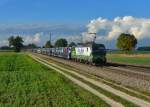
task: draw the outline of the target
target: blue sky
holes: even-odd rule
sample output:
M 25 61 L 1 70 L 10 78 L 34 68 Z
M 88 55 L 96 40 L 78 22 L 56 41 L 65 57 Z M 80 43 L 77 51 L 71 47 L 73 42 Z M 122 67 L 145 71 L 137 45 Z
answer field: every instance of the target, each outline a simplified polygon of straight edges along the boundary
M 67 36 L 70 35 L 78 35 L 83 32 L 85 32 L 87 28 L 86 27 L 90 20 L 95 19 L 101 17 L 105 18 L 109 20 L 112 20 L 118 16 L 121 17 L 128 16 L 132 16 L 136 18 L 142 18 L 149 19 L 150 17 L 149 11 L 150 9 L 150 0 L 0 0 L 0 38 L 1 40 L 5 39 L 12 34 L 20 34 L 20 33 L 25 36 L 28 35 L 32 35 L 32 36 L 36 33 L 41 33 L 42 31 L 42 35 L 46 35 L 49 31 L 53 31 L 56 36 L 54 39 L 56 39 L 58 34 L 59 35 Z M 47 36 L 44 36 L 40 39 L 42 39 L 41 44 L 46 40 Z M 142 44 L 149 45 L 148 41 L 143 42 L 144 40 L 143 41 L 139 43 Z M 38 28 L 34 27 L 32 26 L 38 26 Z
M 54 23 L 86 23 L 90 20 L 94 18 L 100 17 L 113 18 L 117 16 L 127 16 L 129 15 L 137 17 L 150 17 L 149 11 L 150 9 L 150 5 L 149 7 L 150 1 L 148 0 L 1 0 L 0 3 L 0 11 L 1 15 L 0 20 L 1 23 L 37 23 L 42 22 L 49 23 L 47 22 Z

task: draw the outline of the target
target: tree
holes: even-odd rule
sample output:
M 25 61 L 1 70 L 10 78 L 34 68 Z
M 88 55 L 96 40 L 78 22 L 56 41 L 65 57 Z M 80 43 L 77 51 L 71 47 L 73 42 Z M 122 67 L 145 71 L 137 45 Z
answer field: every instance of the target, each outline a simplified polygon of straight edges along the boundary
M 137 44 L 137 40 L 134 35 L 122 33 L 122 35 L 121 33 L 117 40 L 117 45 L 116 43 L 117 48 L 118 48 L 125 51 L 129 51 L 133 50 L 136 46 Z
M 4 46 L 0 47 L 1 50 L 12 50 L 12 48 L 8 46 Z
M 69 47 L 72 47 L 77 45 L 73 42 L 72 41 L 69 45 Z
M 47 48 L 52 48 L 54 46 L 52 46 L 50 41 L 47 41 L 44 47 Z
M 9 47 L 13 46 L 14 38 L 14 36 L 12 36 L 8 38 L 9 46 Z
M 138 47 L 137 50 L 140 51 L 150 51 L 150 46 L 145 46 L 141 47 Z
M 62 38 L 63 39 L 58 39 L 55 43 L 55 47 L 66 47 L 68 44 L 67 40 Z
M 10 36 L 12 37 L 8 38 L 9 44 L 9 46 L 13 46 L 15 51 L 15 52 L 19 52 L 23 46 L 23 42 L 24 42 L 22 38 L 23 37 L 18 36 L 16 37 Z
M 28 48 L 38 48 L 38 46 L 36 44 L 32 43 L 30 44 L 29 44 L 25 47 Z

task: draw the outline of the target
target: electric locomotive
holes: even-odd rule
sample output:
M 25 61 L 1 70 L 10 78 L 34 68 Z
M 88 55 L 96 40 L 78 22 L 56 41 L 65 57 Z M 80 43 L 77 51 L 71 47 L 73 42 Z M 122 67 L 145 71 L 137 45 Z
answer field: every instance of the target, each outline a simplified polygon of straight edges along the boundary
M 106 50 L 104 45 L 103 44 L 89 43 L 85 43 L 87 44 L 82 44 L 76 47 L 73 47 L 71 53 L 71 59 L 72 59 L 82 62 L 95 64 L 99 64 L 106 63 Z

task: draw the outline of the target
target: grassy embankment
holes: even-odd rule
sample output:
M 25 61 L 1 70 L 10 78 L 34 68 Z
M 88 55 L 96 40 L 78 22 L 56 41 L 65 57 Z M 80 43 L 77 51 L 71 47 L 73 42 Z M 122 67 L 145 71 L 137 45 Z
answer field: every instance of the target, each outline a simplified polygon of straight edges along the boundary
M 107 56 L 107 61 L 109 62 L 122 63 L 134 65 L 145 66 L 149 66 L 150 68 L 150 54 L 118 54 L 108 53 Z
M 49 69 L 46 67 L 36 62 L 26 55 L 22 54 L 10 53 L 0 53 L 0 102 L 0 106 L 15 107 L 35 107 L 33 106 L 40 107 L 86 107 L 101 106 L 106 107 L 110 106 L 108 105 L 103 101 L 97 97 L 90 93 L 75 85 L 67 79 L 62 76 L 51 69 Z

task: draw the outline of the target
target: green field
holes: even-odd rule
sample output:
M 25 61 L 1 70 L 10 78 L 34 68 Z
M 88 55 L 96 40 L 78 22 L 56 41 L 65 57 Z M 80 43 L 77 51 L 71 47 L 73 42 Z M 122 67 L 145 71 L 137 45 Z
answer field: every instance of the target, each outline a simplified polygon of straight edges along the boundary
M 142 51 L 134 50 L 136 51 L 127 52 L 129 54 L 150 54 L 150 51 Z M 126 53 L 125 51 L 117 50 L 111 50 L 107 51 L 107 53 L 112 54 L 122 54 Z
M 128 55 L 122 54 L 107 54 L 107 61 L 110 62 L 122 63 L 134 65 L 145 66 L 150 66 L 150 54 L 138 54 L 136 55 L 132 54 L 134 55 L 130 54 Z
M 108 105 L 103 101 L 97 97 L 90 93 L 75 85 L 69 80 L 65 78 L 61 75 L 50 69 L 38 63 L 25 54 L 7 53 L 0 53 L 0 107 L 91 107 L 95 106 L 100 107 L 106 107 L 110 106 Z

